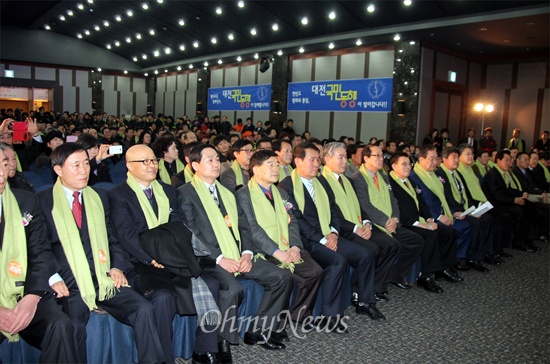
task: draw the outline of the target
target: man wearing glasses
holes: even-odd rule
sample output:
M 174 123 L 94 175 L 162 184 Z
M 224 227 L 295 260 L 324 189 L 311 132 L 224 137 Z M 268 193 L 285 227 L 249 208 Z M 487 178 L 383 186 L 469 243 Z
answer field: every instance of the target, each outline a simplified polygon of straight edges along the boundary
M 238 139 L 233 145 L 229 155 L 234 159 L 230 168 L 226 170 L 221 174 L 220 179 L 221 184 L 233 193 L 247 184 L 250 178 L 249 169 L 249 163 L 253 153 L 254 153 L 254 147 L 251 141 L 244 139 Z

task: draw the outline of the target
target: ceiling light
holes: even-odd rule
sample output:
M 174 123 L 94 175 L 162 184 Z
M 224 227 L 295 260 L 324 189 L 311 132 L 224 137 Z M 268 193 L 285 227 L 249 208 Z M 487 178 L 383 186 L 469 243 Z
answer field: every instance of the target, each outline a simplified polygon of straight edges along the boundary
M 150 35 L 155 35 L 155 30 L 154 29 L 150 29 L 149 32 Z
M 137 33 L 135 37 L 136 37 L 136 39 L 140 40 L 142 37 L 140 33 Z
M 299 48 L 299 53 L 304 53 L 305 51 L 306 50 L 302 47 Z
M 303 25 L 307 25 L 308 23 L 308 19 L 307 17 L 303 17 L 301 20 L 301 22 Z
M 237 59 L 238 62 L 241 62 L 242 61 L 242 57 L 240 56 L 238 56 Z
M 109 25 L 110 25 L 108 21 L 104 21 L 103 23 L 105 27 L 109 27 Z
M 133 12 L 130 10 L 127 11 L 127 16 L 130 17 L 134 16 L 133 15 Z
M 229 41 L 230 40 L 234 40 L 234 36 L 231 32 L 228 36 Z
M 88 0 L 86 1 L 90 4 L 93 4 L 93 0 Z
M 126 70 L 124 70 L 123 73 L 126 74 L 129 72 Z
M 282 56 L 283 55 L 283 51 L 281 50 L 280 49 L 277 53 L 278 56 Z
M 138 59 L 135 55 L 133 58 L 134 63 L 135 62 L 139 61 L 138 60 Z
M 222 10 L 221 7 L 217 7 L 219 8 L 216 8 L 216 12 L 219 16 L 220 15 L 222 14 Z
M 393 38 L 394 41 L 399 41 L 401 39 L 399 34 L 396 34 Z
M 157 0 L 157 3 L 162 4 L 163 2 L 163 0 Z
M 119 22 L 123 20 L 122 19 L 120 15 L 116 15 L 115 18 L 115 20 Z
M 259 57 L 258 53 L 255 53 L 254 55 L 254 59 L 258 59 Z
M 168 73 L 168 69 L 166 69 L 165 68 L 164 73 Z
M 115 41 L 115 46 L 119 47 L 120 46 L 120 42 L 119 41 Z
M 185 25 L 185 21 L 182 19 L 181 18 L 178 22 L 178 23 L 180 26 L 184 26 Z
M 415 45 L 415 41 L 410 41 L 409 44 L 411 45 Z
M 329 49 L 333 49 L 334 48 L 334 44 L 332 42 L 330 43 L 329 43 L 328 47 Z
M 369 4 L 367 8 L 367 10 L 370 14 L 371 13 L 375 11 L 375 5 L 373 4 Z
M 193 64 L 190 64 L 189 67 L 189 69 L 193 69 Z
M 160 52 L 157 50 L 156 49 L 153 53 L 153 54 L 155 57 L 159 57 L 160 56 Z
M 146 54 L 142 54 L 142 59 L 146 60 L 147 59 L 147 55 Z
M 222 64 L 223 62 L 220 58 L 218 61 L 218 64 Z
M 147 3 L 143 3 L 142 6 L 142 7 L 144 10 L 148 10 L 149 7 Z
M 403 49 L 401 49 L 397 52 L 402 53 L 403 53 Z
M 60 15 L 59 18 L 61 21 L 65 21 L 65 17 L 62 15 Z
M 73 16 L 74 14 L 72 10 L 68 10 L 67 13 L 69 16 Z
M 171 49 L 167 47 L 167 48 L 164 49 L 165 54 L 170 54 L 171 53 Z
M 89 30 L 85 30 L 84 32 L 86 35 L 90 35 L 90 31 Z
M 185 49 L 185 45 L 181 44 L 179 47 L 180 52 L 181 51 L 184 51 Z
M 238 5 L 239 8 L 243 8 L 245 6 L 244 1 L 239 1 L 237 5 Z
M 179 71 L 181 71 L 181 66 L 178 66 L 177 69 Z
M 97 31 L 101 30 L 100 29 L 99 25 L 94 25 L 94 29 Z
M 252 35 L 256 35 L 257 33 L 255 28 L 252 28 L 250 31 L 250 32 Z
M 78 33 L 77 36 L 77 38 L 82 39 L 83 35 L 82 37 L 82 34 Z
M 130 37 L 128 37 L 125 39 L 127 43 L 131 43 L 131 41 L 132 41 Z
M 50 26 L 46 24 L 45 26 L 44 24 L 44 28 L 47 30 L 51 30 L 51 27 Z
M 276 31 L 280 28 L 278 28 L 278 24 L 273 24 L 272 26 L 272 30 L 275 31 Z
M 97 71 L 100 72 L 103 70 L 101 68 L 97 68 Z
M 144 73 L 144 76 L 147 77 L 148 75 L 148 73 Z
M 196 42 L 193 42 L 193 47 L 198 48 L 199 46 L 199 45 L 198 41 L 194 41 Z
M 77 3 L 77 7 L 79 10 L 83 10 L 84 8 L 84 7 L 80 2 L 78 5 Z
M 157 75 L 158 74 L 158 70 L 154 70 L 154 74 Z
M 358 39 L 355 44 L 358 46 L 362 45 L 362 40 L 360 39 Z
M 107 44 L 106 47 L 107 49 L 111 49 L 112 48 L 110 44 Z
M 215 44 L 217 43 L 217 40 L 214 36 L 211 40 L 212 43 Z
M 331 12 L 330 12 L 328 16 L 330 18 L 328 19 L 334 20 L 336 17 L 336 15 L 334 11 L 333 11 Z
M 403 2 L 405 6 L 410 6 L 412 3 L 412 1 L 410 0 L 404 0 Z
M 205 68 L 206 67 L 208 66 L 208 62 L 206 60 L 204 63 Z

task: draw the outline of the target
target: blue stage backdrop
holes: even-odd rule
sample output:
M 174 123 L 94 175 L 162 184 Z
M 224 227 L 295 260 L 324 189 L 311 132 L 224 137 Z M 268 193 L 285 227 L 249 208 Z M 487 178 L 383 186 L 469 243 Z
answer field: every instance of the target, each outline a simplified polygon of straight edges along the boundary
M 392 78 L 370 78 L 368 79 L 338 80 L 327 81 L 297 82 L 289 83 L 288 98 L 288 111 L 338 111 L 361 112 L 391 112 L 392 100 Z
M 249 110 L 253 111 L 258 110 L 270 110 L 271 98 L 271 85 L 267 84 L 262 85 L 244 86 L 238 86 L 219 88 L 208 88 L 208 110 L 217 110 L 230 111 Z

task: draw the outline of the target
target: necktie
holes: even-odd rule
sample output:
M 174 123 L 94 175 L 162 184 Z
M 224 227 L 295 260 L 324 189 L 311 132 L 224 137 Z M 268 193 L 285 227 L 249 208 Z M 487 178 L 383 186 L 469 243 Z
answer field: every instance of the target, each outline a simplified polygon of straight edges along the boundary
M 271 201 L 273 201 L 273 196 L 271 191 L 266 191 L 265 194 L 267 198 Z
M 152 191 L 152 189 L 150 188 L 146 188 L 145 190 L 144 188 L 144 192 L 148 200 L 151 200 L 153 196 Z
M 284 166 L 283 168 L 287 177 L 288 176 L 290 175 L 288 168 L 288 166 Z
M 345 188 L 343 182 L 343 180 L 339 174 L 338 178 L 338 182 L 339 182 L 341 186 L 345 193 Z
M 464 200 L 462 192 L 463 190 L 462 185 L 458 180 L 455 175 L 455 172 L 451 172 L 451 174 L 457 186 L 459 193 L 461 197 L 461 199 L 460 203 L 463 204 L 464 204 Z
M 470 146 L 473 146 L 473 138 L 469 138 L 470 142 L 469 141 Z
M 79 200 L 80 192 L 74 190 L 73 195 L 74 199 L 72 205 L 72 212 L 75 219 L 75 221 L 79 229 L 82 227 L 82 205 L 80 201 Z
M 378 176 L 376 173 L 373 177 L 373 179 L 374 183 L 378 190 L 379 188 Z
M 405 179 L 403 182 L 406 188 L 408 189 L 408 185 Z
M 314 196 L 315 196 L 313 184 L 312 180 L 310 180 L 309 182 L 308 180 L 307 188 L 310 195 L 313 201 L 315 202 L 315 200 Z
M 214 184 L 210 186 L 209 190 L 217 206 L 220 207 L 219 199 L 217 197 L 215 191 L 215 186 Z

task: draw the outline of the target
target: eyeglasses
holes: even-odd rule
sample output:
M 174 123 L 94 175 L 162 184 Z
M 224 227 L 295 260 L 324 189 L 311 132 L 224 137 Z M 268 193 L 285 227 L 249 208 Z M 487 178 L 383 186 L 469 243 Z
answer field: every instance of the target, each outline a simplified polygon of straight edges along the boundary
M 149 159 L 137 160 L 129 161 L 130 163 L 139 162 L 140 162 L 147 166 L 152 164 L 157 165 L 158 165 L 159 161 L 159 159 L 157 158 L 153 159 Z
M 410 167 L 413 165 L 410 163 L 404 162 L 405 163 L 400 163 L 398 164 L 404 167 Z
M 383 154 L 371 154 L 371 157 L 375 157 L 379 158 L 383 157 Z
M 250 154 L 254 152 L 254 150 L 252 149 L 240 149 L 241 152 L 246 152 L 244 153 Z

